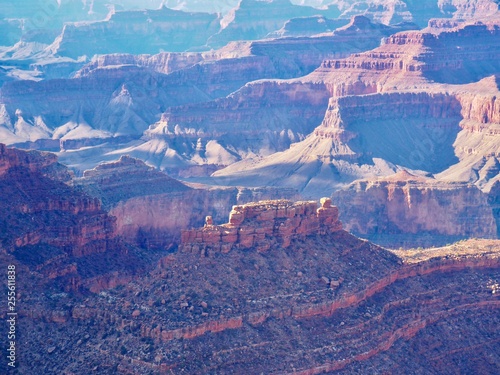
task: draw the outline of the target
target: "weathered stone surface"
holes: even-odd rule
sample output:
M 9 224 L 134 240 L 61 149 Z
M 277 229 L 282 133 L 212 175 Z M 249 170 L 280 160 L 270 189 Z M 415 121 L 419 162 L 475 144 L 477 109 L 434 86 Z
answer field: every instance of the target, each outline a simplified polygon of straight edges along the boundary
M 42 284 L 56 285 L 66 291 L 87 290 L 96 291 L 128 282 L 135 269 L 144 269 L 144 261 L 137 258 L 135 250 L 127 248 L 116 232 L 116 219 L 108 214 L 103 208 L 99 199 L 86 194 L 70 185 L 68 179 L 71 175 L 68 170 L 57 162 L 57 158 L 52 154 L 12 149 L 0 144 L 0 195 L 6 199 L 0 199 L 0 260 L 5 261 L 8 257 L 11 263 L 23 268 L 26 274 L 33 273 L 43 278 Z M 125 269 L 119 265 L 127 262 L 131 262 Z
M 345 215 L 344 224 L 345 228 L 355 234 L 394 247 L 428 246 L 432 244 L 447 244 L 462 238 L 497 238 L 497 228 L 491 205 L 494 202 L 488 202 L 488 196 L 472 184 L 462 183 L 440 182 L 431 178 L 419 177 L 404 171 L 386 178 L 356 181 L 345 189 L 333 193 L 335 203 L 340 207 L 341 215 Z
M 75 357 L 89 357 L 85 365 L 95 366 L 116 360 L 132 373 L 141 373 L 143 368 L 160 373 L 181 368 L 190 373 L 204 373 L 209 365 L 222 374 L 290 373 L 315 374 L 326 371 L 342 373 L 369 373 L 371 369 L 383 369 L 389 373 L 415 373 L 431 371 L 444 374 L 449 367 L 461 374 L 478 368 L 486 369 L 485 373 L 495 373 L 498 314 L 499 241 L 466 241 L 443 248 L 390 252 L 354 237 L 341 230 L 329 236 L 313 235 L 293 243 L 285 250 L 276 244 L 264 254 L 253 251 L 233 251 L 223 256 L 204 258 L 197 254 L 181 253 L 171 254 L 163 266 L 122 287 L 104 291 L 98 294 L 72 297 L 73 307 L 67 308 L 68 298 L 54 296 L 45 306 L 38 295 L 26 295 L 24 318 L 26 351 L 21 352 L 22 359 L 31 359 L 55 346 L 57 358 L 44 357 L 44 361 L 79 374 L 83 372 Z M 64 346 L 74 354 L 72 358 L 58 351 Z M 388 356 L 396 362 L 387 363 Z
M 212 225 L 199 229 L 186 230 L 182 231 L 181 244 L 181 250 L 185 252 L 198 252 L 201 246 L 210 252 L 215 251 L 221 251 L 223 246 L 225 254 L 232 248 L 239 248 L 243 249 L 254 248 L 259 252 L 263 252 L 269 249 L 273 244 L 278 243 L 284 248 L 288 247 L 292 239 L 302 238 L 306 236 L 319 233 L 326 234 L 341 230 L 343 226 L 338 219 L 338 207 L 331 206 L 331 198 L 321 198 L 321 207 L 317 209 L 317 203 L 313 201 L 305 202 L 293 202 L 285 200 L 266 201 L 234 206 L 229 217 L 229 223 L 217 226 Z
M 211 226 L 215 222 L 221 222 L 235 204 L 242 203 L 258 199 L 295 197 L 293 190 L 228 188 L 212 189 L 202 186 L 188 186 L 149 166 L 140 160 L 123 155 L 118 161 L 102 164 L 91 170 L 85 171 L 83 178 L 77 179 L 74 183 L 92 195 L 101 198 L 105 207 L 116 219 L 117 232 L 130 242 L 149 248 L 160 248 L 171 247 L 180 240 L 181 229 L 204 225 Z M 207 213 L 211 218 L 211 225 L 207 221 Z

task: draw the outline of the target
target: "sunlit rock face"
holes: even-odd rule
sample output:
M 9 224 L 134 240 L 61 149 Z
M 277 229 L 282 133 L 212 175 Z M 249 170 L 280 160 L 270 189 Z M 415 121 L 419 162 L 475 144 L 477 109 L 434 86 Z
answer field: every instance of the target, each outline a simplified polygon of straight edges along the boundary
M 463 183 L 440 182 L 429 178 L 413 176 L 407 172 L 403 171 L 387 178 L 356 181 L 344 189 L 334 193 L 333 199 L 346 217 L 345 228 L 351 232 L 363 237 L 372 239 L 378 242 L 388 244 L 393 247 L 426 246 L 451 243 L 459 239 L 475 237 L 482 238 L 497 238 L 497 229 L 491 205 L 488 201 L 488 196 L 471 184 Z
M 74 181 L 75 185 L 82 188 L 89 194 L 101 199 L 105 208 L 116 221 L 116 232 L 129 242 L 145 248 L 160 249 L 175 247 L 179 243 L 182 230 L 201 225 L 208 213 L 217 223 L 225 220 L 233 205 L 261 199 L 290 198 L 299 197 L 294 189 L 256 188 L 252 189 L 227 187 L 213 188 L 201 186 L 194 188 L 186 185 L 147 165 L 140 160 L 123 155 L 118 161 L 101 164 L 94 169 L 85 171 L 83 177 Z
M 342 230 L 342 225 L 338 219 L 338 208 L 331 205 L 331 198 L 322 198 L 320 209 L 315 201 L 299 202 L 293 202 L 285 200 L 272 200 L 233 206 L 229 216 L 229 222 L 218 226 L 214 225 L 211 216 L 207 216 L 204 228 L 183 231 L 182 236 L 181 251 L 199 253 L 206 255 L 212 255 L 216 252 L 227 253 L 233 249 L 242 249 L 255 248 L 259 252 L 264 252 L 273 247 L 276 241 L 284 248 L 288 247 L 293 239 L 304 238 L 309 235 L 329 233 Z

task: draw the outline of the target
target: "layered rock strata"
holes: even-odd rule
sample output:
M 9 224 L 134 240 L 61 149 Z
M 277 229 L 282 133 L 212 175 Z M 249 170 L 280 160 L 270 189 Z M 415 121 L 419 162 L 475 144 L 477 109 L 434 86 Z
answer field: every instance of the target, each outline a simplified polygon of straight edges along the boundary
M 65 250 L 69 255 L 82 256 L 106 251 L 113 242 L 115 235 L 115 220 L 102 210 L 100 201 L 87 195 L 76 192 L 59 179 L 61 175 L 66 179 L 69 175 L 68 171 L 58 163 L 54 155 L 34 152 L 28 153 L 0 145 L 0 161 L 1 169 L 0 180 L 2 195 L 9 198 L 2 201 L 2 231 L 1 242 L 4 250 L 18 254 L 24 253 L 24 249 L 29 252 L 29 248 L 46 245 Z
M 249 83 L 237 91 L 226 97 L 203 103 L 194 103 L 168 109 L 161 118 L 145 132 L 146 145 L 161 141 L 171 143 L 173 138 L 181 138 L 189 148 L 183 152 L 184 157 L 188 156 L 194 163 L 205 164 L 217 160 L 219 165 L 225 166 L 254 155 L 260 156 L 287 149 L 292 143 L 302 140 L 320 123 L 325 111 L 330 93 L 328 87 L 321 81 L 305 82 L 301 79 L 296 81 L 261 80 Z M 381 37 L 387 36 L 400 29 L 412 28 L 409 24 L 398 28 L 372 23 L 363 16 L 354 17 L 348 25 L 333 32 L 308 38 L 285 38 L 247 43 L 253 57 L 273 66 L 278 78 L 288 78 L 305 74 L 309 72 L 331 56 L 345 57 L 353 52 L 365 50 L 377 46 Z M 260 119 L 256 125 L 256 116 Z
M 488 200 L 488 196 L 472 184 L 440 182 L 430 178 L 414 176 L 405 171 L 392 176 L 373 180 L 359 180 L 333 194 L 333 200 L 339 207 L 342 213 L 344 225 L 348 231 L 381 244 L 386 244 L 392 247 L 425 246 L 450 243 L 462 238 L 497 238 L 497 230 L 491 204 Z
M 458 372 L 467 372 L 482 363 L 488 374 L 495 371 L 497 359 L 494 349 L 499 339 L 497 329 L 499 258 L 498 241 L 470 241 L 439 249 L 391 253 L 341 231 L 293 240 L 288 248 L 277 246 L 263 253 L 247 250 L 207 257 L 192 253 L 171 254 L 162 261 L 158 270 L 124 287 L 103 292 L 69 308 L 64 297 L 54 298 L 49 314 L 44 318 L 39 309 L 44 305 L 36 295 L 26 299 L 25 324 L 41 327 L 27 334 L 27 358 L 32 358 L 54 345 L 56 354 L 45 361 L 47 368 L 83 373 L 81 364 L 63 355 L 69 349 L 78 357 L 96 353 L 85 364 L 112 371 L 113 365 L 137 374 L 141 371 L 207 373 L 207 369 L 221 373 L 294 373 L 311 374 L 331 371 L 362 372 L 366 369 L 382 368 L 389 372 L 442 372 L 449 367 Z M 46 343 L 43 339 L 54 332 L 54 323 L 65 333 L 59 340 Z M 99 343 L 102 350 L 94 351 Z
M 184 51 L 194 47 L 204 46 L 208 38 L 219 30 L 219 24 L 220 20 L 217 14 L 197 13 L 189 13 L 163 7 L 157 10 L 133 11 L 118 11 L 111 15 L 104 21 L 88 23 L 69 23 L 65 25 L 61 33 L 51 46 L 52 50 L 59 55 L 76 58 L 83 55 L 92 56 L 96 54 L 123 53 L 158 53 L 162 49 L 172 51 Z
M 432 29 L 420 31 L 403 31 L 385 38 L 380 46 L 368 52 L 354 54 L 345 59 L 337 59 L 325 60 L 320 68 L 310 75 L 310 79 L 321 79 L 326 82 L 333 96 L 356 95 L 377 92 L 407 89 L 421 86 L 428 87 L 429 82 L 461 84 L 477 81 L 499 71 L 498 57 L 500 53 L 500 46 L 498 40 L 499 29 L 498 21 L 494 20 L 487 23 L 463 24 L 451 29 Z
M 204 228 L 183 231 L 181 241 L 181 251 L 199 253 L 206 256 L 218 252 L 227 253 L 233 249 L 244 249 L 255 248 L 259 252 L 267 251 L 276 243 L 285 248 L 289 246 L 292 239 L 303 238 L 308 235 L 328 233 L 341 230 L 342 226 L 338 219 L 338 209 L 331 205 L 331 198 L 323 198 L 319 209 L 315 201 L 293 203 L 285 200 L 267 201 L 238 206 L 234 206 L 229 216 L 229 223 L 220 225 L 213 225 L 212 217 L 208 216 Z
M 208 40 L 207 45 L 214 47 L 221 46 L 232 40 L 252 40 L 264 38 L 268 34 L 279 29 L 291 18 L 318 15 L 334 18 L 339 15 L 339 11 L 335 8 L 321 9 L 322 10 L 306 6 L 297 6 L 293 4 L 288 0 L 274 0 L 268 1 L 243 0 L 221 20 L 221 29 Z
M 202 225 L 207 214 L 211 215 L 216 222 L 222 222 L 227 216 L 233 205 L 261 199 L 296 198 L 298 194 L 292 189 L 276 189 L 270 188 L 250 189 L 229 187 L 211 188 L 202 185 L 188 186 L 147 165 L 142 161 L 123 155 L 118 161 L 100 164 L 95 168 L 85 172 L 83 178 L 75 180 L 74 184 L 85 190 L 88 194 L 98 197 L 103 201 L 104 207 L 116 220 L 116 231 L 130 242 L 148 248 L 162 248 L 175 246 L 179 241 L 181 230 Z
M 59 163 L 54 155 L 35 151 L 28 152 L 10 148 L 0 145 L 0 195 L 5 198 L 0 201 L 0 256 L 2 264 L 15 264 L 23 274 L 30 275 L 25 288 L 32 288 L 29 284 L 32 277 L 39 278 L 39 286 L 56 287 L 67 291 L 98 289 L 103 285 L 118 285 L 131 277 L 138 268 L 144 270 L 147 262 L 136 257 L 136 251 L 125 244 L 118 234 L 116 228 L 116 219 L 104 210 L 99 199 L 84 193 L 70 185 L 71 173 Z M 120 267 L 121 262 L 132 262 L 126 267 Z

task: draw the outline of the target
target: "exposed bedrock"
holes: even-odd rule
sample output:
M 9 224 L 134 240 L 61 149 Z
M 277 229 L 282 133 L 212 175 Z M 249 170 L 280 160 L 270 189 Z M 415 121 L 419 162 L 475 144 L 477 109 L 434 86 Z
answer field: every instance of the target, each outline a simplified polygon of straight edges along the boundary
M 440 182 L 429 178 L 417 177 L 404 171 L 390 177 L 371 180 L 360 180 L 333 194 L 333 200 L 339 207 L 346 230 L 364 238 L 393 247 L 429 246 L 450 243 L 463 238 L 497 238 L 496 222 L 488 196 L 472 184 Z
M 65 25 L 62 32 L 54 42 L 51 47 L 58 55 L 76 58 L 83 55 L 92 56 L 96 54 L 123 53 L 157 53 L 162 49 L 170 51 L 185 51 L 191 48 L 204 46 L 210 36 L 218 31 L 220 19 L 216 14 L 182 12 L 163 7 L 157 10 L 133 11 L 120 11 L 116 12 L 103 21 L 88 23 L 69 23 Z
M 29 324 L 40 326 L 40 331 L 30 334 L 27 340 L 33 344 L 52 331 L 47 328 L 57 324 L 66 329 L 70 337 L 77 337 L 83 321 L 89 333 L 88 344 L 99 343 L 110 351 L 98 353 L 89 363 L 112 363 L 116 360 L 131 371 L 146 367 L 153 371 L 186 370 L 190 373 L 206 373 L 207 366 L 216 366 L 218 373 L 293 373 L 312 374 L 343 370 L 346 374 L 375 366 L 391 371 L 418 372 L 431 369 L 441 372 L 448 366 L 461 373 L 479 365 L 493 373 L 498 361 L 494 349 L 499 339 L 497 329 L 499 302 L 497 297 L 499 272 L 498 241 L 470 241 L 439 249 L 391 253 L 339 230 L 333 233 L 313 234 L 292 241 L 288 247 L 274 246 L 264 252 L 258 252 L 256 247 L 238 249 L 211 257 L 203 257 L 196 253 L 178 253 L 167 256 L 156 271 L 129 285 L 86 298 L 86 303 L 67 307 L 56 299 L 50 312 L 38 311 L 31 304 L 22 312 Z M 85 353 L 85 346 L 68 339 L 64 344 L 76 353 Z M 78 372 L 78 365 L 63 359 L 58 365 Z M 137 353 L 143 353 L 140 360 L 128 361 L 129 357 L 135 358 Z M 249 220 L 260 221 L 258 215 Z
M 83 178 L 77 180 L 76 184 L 92 195 L 102 199 L 104 206 L 116 220 L 117 233 L 129 241 L 148 248 L 171 247 L 180 242 L 181 229 L 203 225 L 207 213 L 211 215 L 217 223 L 226 219 L 233 205 L 261 199 L 290 198 L 298 197 L 294 189 L 284 189 L 262 188 L 258 189 L 234 188 L 192 188 L 146 165 L 142 161 L 124 156 L 118 161 L 101 164 L 92 170 L 85 171 Z
M 428 88 L 430 82 L 461 84 L 477 81 L 500 71 L 499 60 L 500 50 L 498 22 L 493 21 L 486 24 L 463 24 L 451 29 L 439 29 L 433 33 L 429 31 L 403 31 L 385 38 L 379 47 L 367 52 L 353 54 L 349 58 L 325 60 L 317 70 L 309 75 L 307 79 L 324 81 L 332 96 L 357 95 L 385 91 L 412 89 L 424 86 Z
M 170 108 L 157 124 L 152 125 L 146 133 L 146 138 L 170 140 L 170 144 L 176 139 L 176 144 L 183 144 L 177 140 L 182 138 L 187 146 L 186 150 L 179 149 L 178 152 L 188 154 L 194 162 L 218 164 L 224 166 L 247 156 L 256 155 L 266 155 L 286 149 L 294 142 L 302 140 L 322 119 L 328 100 L 328 94 L 322 84 L 306 84 L 266 81 L 247 85 L 228 97 L 204 104 Z
M 221 46 L 233 40 L 252 40 L 264 38 L 268 34 L 279 29 L 291 18 L 318 15 L 323 15 L 332 18 L 336 18 L 339 14 L 338 9 L 334 8 L 322 9 L 318 9 L 307 6 L 298 6 L 292 3 L 288 0 L 273 0 L 264 2 L 253 0 L 241 0 L 238 5 L 222 18 L 221 23 L 221 29 L 215 34 L 209 38 L 207 44 L 212 47 Z
M 2 246 L 5 250 L 19 254 L 33 251 L 38 246 L 55 247 L 77 257 L 97 252 L 104 252 L 115 237 L 115 220 L 102 210 L 100 200 L 75 191 L 65 184 L 69 175 L 68 171 L 58 163 L 54 155 L 35 152 L 25 152 L 0 145 L 1 185 L 2 196 L 9 198 L 2 201 Z
M 278 200 L 262 201 L 239 206 L 233 206 L 227 224 L 214 225 L 211 216 L 207 216 L 204 228 L 182 231 L 182 238 L 181 251 L 199 253 L 204 256 L 212 256 L 217 252 L 227 253 L 233 249 L 244 249 L 253 248 L 260 252 L 266 251 L 278 243 L 285 248 L 290 245 L 291 240 L 319 233 L 323 234 L 341 230 L 343 225 L 338 221 L 338 207 L 331 206 L 331 198 L 322 198 L 320 208 L 317 208 L 317 202 L 313 201 L 303 202 L 293 202 L 285 200 Z

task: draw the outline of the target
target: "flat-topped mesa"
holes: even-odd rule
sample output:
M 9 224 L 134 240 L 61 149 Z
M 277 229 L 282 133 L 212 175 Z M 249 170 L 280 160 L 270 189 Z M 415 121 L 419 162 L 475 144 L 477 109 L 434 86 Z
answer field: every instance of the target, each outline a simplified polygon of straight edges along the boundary
M 207 217 L 205 227 L 183 231 L 181 241 L 181 252 L 199 252 L 205 256 L 218 252 L 227 253 L 233 249 L 247 249 L 254 248 L 261 253 L 268 250 L 272 245 L 276 244 L 284 248 L 289 246 L 292 239 L 303 238 L 308 235 L 329 233 L 341 230 L 342 225 L 338 218 L 338 208 L 332 205 L 331 198 L 322 198 L 320 201 L 321 207 L 317 208 L 317 201 L 304 201 L 294 202 L 287 200 L 269 200 L 241 205 L 234 205 L 230 214 L 228 223 L 220 225 L 213 225 L 212 217 Z

